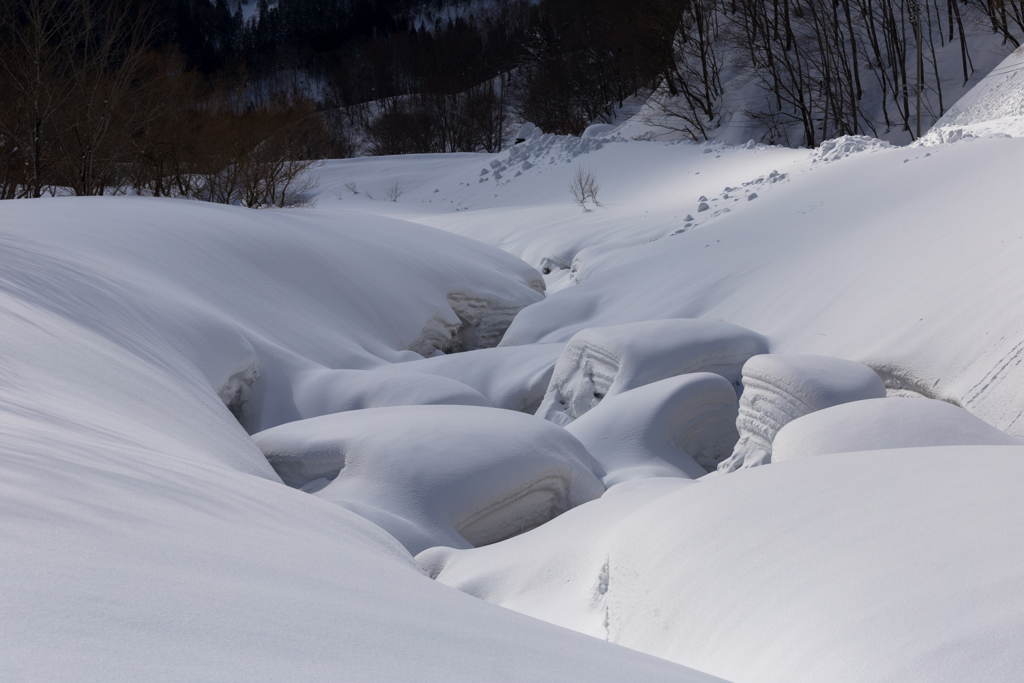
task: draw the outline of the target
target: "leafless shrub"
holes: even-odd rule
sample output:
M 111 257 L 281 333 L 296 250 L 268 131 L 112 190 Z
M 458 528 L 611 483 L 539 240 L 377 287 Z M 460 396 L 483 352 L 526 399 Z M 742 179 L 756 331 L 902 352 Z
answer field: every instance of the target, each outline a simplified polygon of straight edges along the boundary
M 358 194 L 359 192 L 356 184 L 353 180 L 349 182 L 345 183 L 344 187 L 349 190 L 353 194 Z
M 599 206 L 597 199 L 597 195 L 600 187 L 592 171 L 579 166 L 576 171 L 569 185 L 569 189 L 574 202 L 580 206 L 584 211 L 588 210 L 586 204 L 588 200 L 595 206 Z
M 399 185 L 397 181 L 386 191 L 386 196 L 393 202 L 397 202 L 398 198 L 402 195 L 404 191 Z
M 368 191 L 364 191 L 364 194 L 368 199 L 373 200 L 374 198 L 372 194 Z

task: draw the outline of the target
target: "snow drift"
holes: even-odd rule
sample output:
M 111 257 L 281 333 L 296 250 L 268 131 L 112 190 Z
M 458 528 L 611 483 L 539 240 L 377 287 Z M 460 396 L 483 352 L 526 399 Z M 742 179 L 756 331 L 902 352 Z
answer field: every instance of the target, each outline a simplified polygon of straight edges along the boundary
M 921 683 L 1014 679 L 1024 665 L 1024 653 L 1017 643 L 1024 634 L 1024 594 L 1015 589 L 1024 579 L 1019 483 L 1024 474 L 1024 447 L 962 446 L 874 451 L 795 460 L 695 483 L 669 478 L 629 482 L 613 487 L 599 500 L 572 510 L 538 529 L 495 545 L 471 550 L 430 549 L 416 558 L 439 581 L 503 606 L 741 683 L 895 681 Z
M 632 324 L 583 330 L 572 337 L 559 358 L 546 393 L 537 413 L 546 419 L 564 425 L 585 414 L 603 399 L 658 380 L 686 373 L 704 371 L 717 373 L 738 385 L 741 366 L 749 357 L 766 351 L 766 343 L 760 335 L 734 325 L 712 320 L 652 320 Z
M 882 398 L 858 401 L 829 408 L 797 419 L 783 427 L 774 438 L 771 460 L 775 462 L 832 453 L 948 445 L 1020 445 L 1021 441 L 990 426 L 962 409 L 944 402 L 928 399 Z
M 700 477 L 715 468 L 720 460 L 730 454 L 737 439 L 736 427 L 737 407 L 733 384 L 717 374 L 701 372 L 661 380 L 605 399 L 598 406 L 567 426 L 566 430 L 578 438 L 604 470 L 603 483 L 607 486 L 634 479 L 664 476 Z
M 788 423 L 809 413 L 852 401 L 885 397 L 886 389 L 883 382 L 871 368 L 847 360 L 811 355 L 758 355 L 749 359 L 742 367 L 743 394 L 740 400 L 737 422 L 739 437 L 731 456 L 718 466 L 721 471 L 728 472 L 743 467 L 758 465 L 771 460 L 775 435 Z
M 345 412 L 291 423 L 254 435 L 254 440 L 286 484 L 314 491 L 316 496 L 344 506 L 388 531 L 413 553 L 438 544 L 464 548 L 497 542 L 535 527 L 580 504 L 600 496 L 605 489 L 594 475 L 591 456 L 575 438 L 552 424 L 513 411 L 461 406 L 409 406 Z

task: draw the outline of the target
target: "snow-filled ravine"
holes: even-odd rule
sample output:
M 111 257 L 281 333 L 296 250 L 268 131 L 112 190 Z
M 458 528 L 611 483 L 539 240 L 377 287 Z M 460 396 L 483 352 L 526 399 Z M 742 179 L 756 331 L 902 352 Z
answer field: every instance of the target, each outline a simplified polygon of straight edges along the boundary
M 1024 155 L 1021 56 L 1014 54 L 913 147 L 896 147 L 866 138 L 839 138 L 814 150 L 639 141 L 603 126 L 575 139 L 537 133 L 499 154 L 366 158 L 325 163 L 314 208 L 259 210 L 145 197 L 53 198 L 0 204 L 0 681 L 471 681 L 996 682 L 1024 678 L 1024 235 L 1016 186 Z M 597 203 L 573 204 L 568 185 L 579 168 L 599 183 Z

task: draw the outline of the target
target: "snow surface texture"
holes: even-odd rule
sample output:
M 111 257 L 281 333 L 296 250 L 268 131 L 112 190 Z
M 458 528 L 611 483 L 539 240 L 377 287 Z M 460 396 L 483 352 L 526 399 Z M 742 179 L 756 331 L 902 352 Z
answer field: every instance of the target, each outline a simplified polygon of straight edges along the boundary
M 847 403 L 804 416 L 784 426 L 773 439 L 771 458 L 772 463 L 806 457 L 834 453 L 944 445 L 1021 445 L 1021 441 L 990 426 L 962 409 L 944 402 L 928 399 L 880 398 Z
M 882 380 L 872 369 L 861 364 L 841 359 L 811 355 L 758 355 L 749 359 L 742 367 L 743 393 L 740 400 L 737 424 L 739 439 L 730 457 L 718 465 L 719 471 L 730 472 L 740 468 L 764 464 L 771 461 L 773 450 L 772 443 L 780 429 L 793 420 L 813 412 L 852 401 L 886 397 L 886 389 Z
M 508 608 L 705 671 L 738 683 L 861 683 L 868 680 L 913 683 L 1016 680 L 1024 667 L 1024 592 L 1017 589 L 1024 580 L 1020 483 L 1024 477 L 1024 447 L 964 446 L 876 451 L 809 458 L 750 469 L 700 483 L 668 478 L 628 482 L 611 488 L 600 500 L 583 505 L 530 532 L 498 544 L 472 550 L 430 549 L 416 558 L 440 582 Z
M 747 359 L 767 350 L 766 340 L 758 334 L 728 323 L 711 320 L 654 320 L 617 326 L 585 329 L 573 336 L 558 359 L 548 389 L 536 414 L 563 426 L 585 414 L 603 399 L 658 380 L 690 372 L 704 371 L 718 373 L 735 384 L 739 384 L 740 370 Z
M 401 542 L 412 554 L 437 544 L 463 548 L 493 543 L 531 529 L 582 503 L 600 496 L 605 489 L 593 473 L 592 459 L 584 447 L 567 432 L 547 422 L 520 413 L 490 408 L 451 406 L 409 406 L 345 412 L 286 424 L 255 435 L 254 440 L 286 484 L 315 492 L 316 496 L 347 508 L 377 524 Z
M 606 398 L 598 406 L 567 426 L 567 430 L 579 439 L 604 470 L 603 483 L 608 486 L 635 479 L 665 476 L 697 478 L 716 468 L 719 461 L 730 454 L 737 439 L 736 426 L 737 408 L 734 386 L 720 375 L 700 372 L 662 380 Z
M 980 83 L 953 105 L 917 144 L 932 145 L 955 142 L 962 139 L 993 136 L 1018 137 L 1024 135 L 1024 48 L 1018 48 L 982 79 Z

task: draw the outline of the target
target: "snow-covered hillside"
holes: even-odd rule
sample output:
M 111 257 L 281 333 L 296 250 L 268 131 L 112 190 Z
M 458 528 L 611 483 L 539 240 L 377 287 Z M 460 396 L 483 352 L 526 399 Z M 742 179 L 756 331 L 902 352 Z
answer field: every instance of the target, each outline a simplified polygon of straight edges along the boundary
M 1020 97 L 1014 55 L 920 144 L 905 148 L 858 136 L 829 141 L 815 150 L 629 140 L 620 129 L 599 126 L 580 139 L 539 134 L 498 155 L 437 155 L 333 161 L 322 167 L 316 208 L 258 211 L 189 201 L 130 197 L 44 199 L 0 202 L 0 634 L 0 679 L 14 681 L 503 680 L 1002 681 L 1024 674 L 1024 545 L 1019 491 L 1024 480 L 1024 282 L 1019 273 L 1024 247 L 1014 189 L 1024 141 L 1015 137 Z M 567 185 L 581 167 L 599 182 L 598 205 L 575 205 Z

